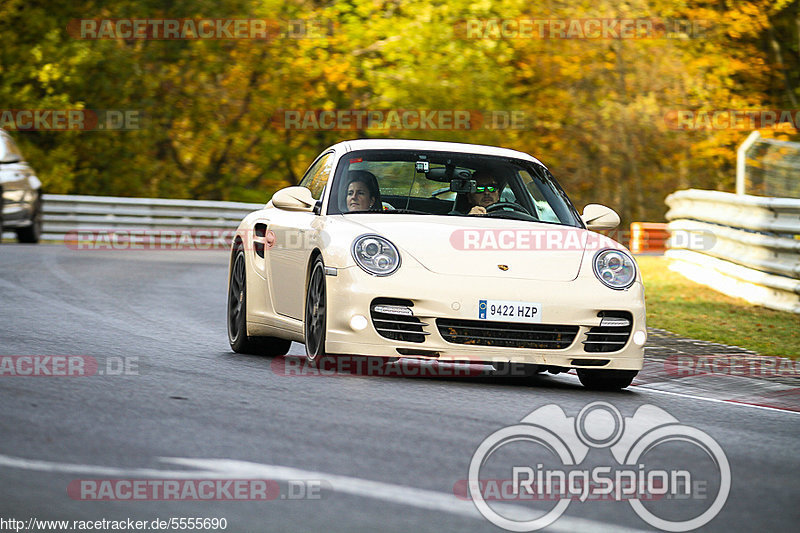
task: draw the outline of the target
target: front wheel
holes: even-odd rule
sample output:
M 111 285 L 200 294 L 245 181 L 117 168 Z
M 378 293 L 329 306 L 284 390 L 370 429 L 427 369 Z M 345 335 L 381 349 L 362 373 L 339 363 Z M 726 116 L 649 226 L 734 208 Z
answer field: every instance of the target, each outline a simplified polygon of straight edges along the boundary
M 325 356 L 326 312 L 326 288 L 324 266 L 321 258 L 317 256 L 312 267 L 307 290 L 305 312 L 304 329 L 306 352 L 306 356 L 309 363 L 315 364 Z
M 603 390 L 607 391 L 624 389 L 629 386 L 638 373 L 638 371 L 632 370 L 615 370 L 577 369 L 577 373 L 580 381 L 586 388 L 593 390 Z
M 34 206 L 34 210 L 31 220 L 31 225 L 16 231 L 17 239 L 19 243 L 39 243 L 42 231 L 42 204 L 41 199 L 37 199 Z
M 289 350 L 292 341 L 275 337 L 255 337 L 247 335 L 246 320 L 246 300 L 247 296 L 245 258 L 243 248 L 239 246 L 234 253 L 233 263 L 230 274 L 227 313 L 227 327 L 230 346 L 234 352 L 259 355 L 285 355 Z

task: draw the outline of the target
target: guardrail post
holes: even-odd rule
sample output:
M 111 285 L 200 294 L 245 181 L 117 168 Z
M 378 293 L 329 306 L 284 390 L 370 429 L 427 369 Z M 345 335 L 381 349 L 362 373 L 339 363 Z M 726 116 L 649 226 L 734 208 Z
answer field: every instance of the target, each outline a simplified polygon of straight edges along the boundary
M 736 194 L 741 195 L 745 194 L 745 184 L 746 162 L 746 153 L 750 148 L 761 136 L 758 130 L 752 132 L 742 143 L 737 150 L 736 188 Z

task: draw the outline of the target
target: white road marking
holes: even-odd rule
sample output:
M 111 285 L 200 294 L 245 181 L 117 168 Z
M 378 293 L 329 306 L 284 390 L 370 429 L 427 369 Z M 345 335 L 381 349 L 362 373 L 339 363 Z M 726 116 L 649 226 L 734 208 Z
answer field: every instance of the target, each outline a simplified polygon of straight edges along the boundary
M 800 415 L 800 412 L 787 409 L 783 409 L 775 407 L 764 406 L 737 401 L 720 399 L 694 395 L 690 394 L 671 391 L 665 391 L 647 386 L 648 384 L 639 385 L 633 384 L 629 390 L 631 391 L 638 390 L 644 390 L 651 392 L 681 397 L 685 398 L 725 404 L 726 405 L 743 407 L 766 410 L 788 414 Z M 575 382 L 580 383 L 577 375 L 565 372 L 564 377 L 569 376 L 574 379 Z
M 773 411 L 782 413 L 800 415 L 800 412 L 787 409 L 783 409 L 775 407 L 764 406 L 736 401 L 712 398 L 668 391 L 652 388 L 645 385 L 638 385 L 634 387 L 638 390 L 645 390 L 652 392 L 699 400 L 702 400 L 717 403 L 722 403 L 728 405 L 752 408 Z
M 227 459 L 175 458 L 166 457 L 158 459 L 163 462 L 193 468 L 193 470 L 164 470 L 148 468 L 121 468 L 67 463 L 19 458 L 0 454 L 0 466 L 45 472 L 106 476 L 145 477 L 179 479 L 266 479 L 287 481 L 292 480 L 323 480 L 331 484 L 333 491 L 382 501 L 468 517 L 489 523 L 478 512 L 471 501 L 461 500 L 453 494 L 346 476 L 282 466 Z M 562 516 L 546 530 L 569 533 L 579 531 L 634 533 L 642 530 L 627 528 L 619 525 L 568 516 Z M 514 504 L 493 504 L 493 508 L 509 518 L 520 520 L 531 517 L 524 513 L 529 510 Z

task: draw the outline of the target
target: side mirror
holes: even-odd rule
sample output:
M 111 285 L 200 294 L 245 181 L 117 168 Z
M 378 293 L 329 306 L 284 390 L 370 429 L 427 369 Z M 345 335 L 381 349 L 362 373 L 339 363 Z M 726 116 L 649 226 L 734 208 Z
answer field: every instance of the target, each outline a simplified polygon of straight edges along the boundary
M 589 204 L 585 207 L 581 217 L 589 230 L 612 230 L 619 226 L 620 222 L 620 217 L 615 211 L 608 207 L 598 204 Z
M 312 211 L 317 201 L 312 195 L 311 191 L 307 187 L 291 186 L 275 192 L 270 201 L 274 207 L 281 209 L 292 211 Z

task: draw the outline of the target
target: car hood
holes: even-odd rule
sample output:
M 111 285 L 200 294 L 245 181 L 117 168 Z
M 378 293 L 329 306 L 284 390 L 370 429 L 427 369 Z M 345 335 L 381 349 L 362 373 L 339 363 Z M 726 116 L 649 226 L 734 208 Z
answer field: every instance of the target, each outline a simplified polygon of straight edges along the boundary
M 572 281 L 578 276 L 584 252 L 594 233 L 578 228 L 550 224 L 481 217 L 433 216 L 394 214 L 359 214 L 347 216 L 348 221 L 363 227 L 365 233 L 375 233 L 390 239 L 404 254 L 409 254 L 430 271 L 448 275 L 530 279 L 545 281 Z

